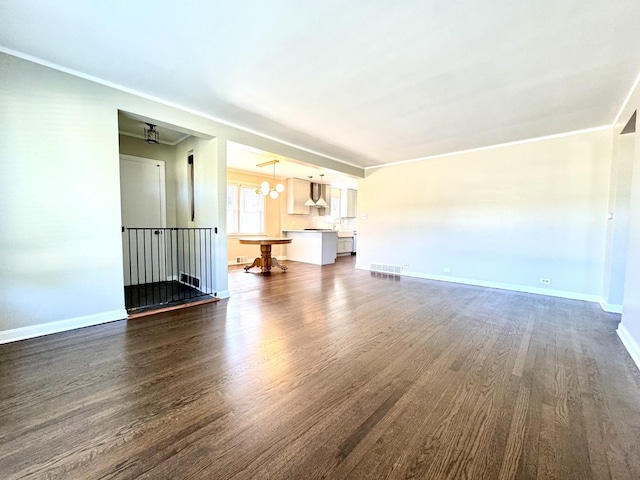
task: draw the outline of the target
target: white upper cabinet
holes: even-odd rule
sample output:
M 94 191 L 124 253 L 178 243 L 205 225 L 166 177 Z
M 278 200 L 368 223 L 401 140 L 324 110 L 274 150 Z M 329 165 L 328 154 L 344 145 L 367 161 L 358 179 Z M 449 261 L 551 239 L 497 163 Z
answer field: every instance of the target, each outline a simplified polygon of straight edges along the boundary
M 310 181 L 294 178 L 288 178 L 286 181 L 287 209 L 287 214 L 310 214 L 310 207 L 304 205 L 309 198 L 310 192 Z
M 357 217 L 357 190 L 349 189 L 343 189 L 341 193 L 340 212 L 340 216 L 344 218 L 353 218 Z

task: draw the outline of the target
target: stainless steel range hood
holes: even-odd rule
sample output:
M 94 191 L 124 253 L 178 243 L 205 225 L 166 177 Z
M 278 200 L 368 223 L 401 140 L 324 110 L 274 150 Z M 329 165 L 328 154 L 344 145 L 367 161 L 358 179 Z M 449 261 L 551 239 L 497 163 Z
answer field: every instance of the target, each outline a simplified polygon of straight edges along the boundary
M 316 208 L 327 208 L 328 204 L 326 200 L 327 199 L 328 185 L 324 184 L 310 183 L 310 196 L 306 203 L 305 201 L 305 206 Z

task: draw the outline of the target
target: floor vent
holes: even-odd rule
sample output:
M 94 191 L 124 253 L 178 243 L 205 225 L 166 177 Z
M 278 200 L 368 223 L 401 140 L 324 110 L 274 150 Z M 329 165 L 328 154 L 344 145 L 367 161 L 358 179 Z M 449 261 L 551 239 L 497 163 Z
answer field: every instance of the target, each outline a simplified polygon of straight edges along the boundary
M 236 258 L 236 264 L 244 264 L 249 263 L 249 261 L 248 256 L 239 256 L 237 257 Z
M 370 264 L 370 271 L 372 272 L 381 273 L 391 275 L 400 275 L 402 271 L 402 267 L 394 265 L 376 264 Z
M 180 276 L 180 282 L 184 284 L 190 285 L 196 288 L 199 288 L 200 284 L 200 279 L 196 277 L 187 274 L 181 271 Z

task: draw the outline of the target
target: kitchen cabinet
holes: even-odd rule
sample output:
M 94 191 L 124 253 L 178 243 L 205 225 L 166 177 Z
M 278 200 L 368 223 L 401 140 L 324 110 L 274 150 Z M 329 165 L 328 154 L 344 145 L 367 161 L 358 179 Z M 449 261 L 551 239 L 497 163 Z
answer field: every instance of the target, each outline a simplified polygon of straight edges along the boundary
M 304 205 L 309 198 L 310 190 L 310 181 L 294 178 L 288 178 L 286 181 L 287 209 L 287 214 L 291 214 L 308 215 L 310 212 L 310 208 Z
M 347 254 L 345 253 L 351 254 L 353 250 L 353 237 L 341 237 L 343 238 L 338 237 L 337 242 L 337 254 Z
M 357 217 L 357 190 L 349 189 L 343 189 L 341 193 L 340 212 L 340 217 L 345 218 L 353 218 Z

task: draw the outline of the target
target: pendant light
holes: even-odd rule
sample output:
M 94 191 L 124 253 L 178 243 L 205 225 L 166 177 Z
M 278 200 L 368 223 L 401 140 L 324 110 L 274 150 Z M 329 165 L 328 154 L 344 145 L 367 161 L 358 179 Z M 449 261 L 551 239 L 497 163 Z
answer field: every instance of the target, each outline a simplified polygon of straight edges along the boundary
M 323 188 L 322 178 L 325 174 L 320 174 L 320 193 L 319 198 L 315 204 L 316 206 L 321 207 L 327 207 L 328 205 L 324 198 L 322 196 L 322 192 Z
M 283 192 L 285 188 L 282 183 L 276 183 L 275 172 L 275 165 L 280 161 L 275 159 L 270 161 L 262 163 L 257 165 L 257 167 L 262 167 L 270 165 L 273 165 L 273 179 L 275 187 L 272 189 L 268 181 L 262 181 L 260 188 L 256 189 L 256 193 L 261 193 L 266 196 L 267 194 L 271 199 L 276 199 L 280 196 L 278 195 Z
M 318 200 L 314 201 L 313 198 L 313 187 L 312 176 L 309 176 L 310 182 L 310 195 L 309 199 L 305 202 L 304 206 L 316 207 L 323 208 L 329 206 L 325 200 L 322 196 L 322 186 L 323 188 L 322 178 L 325 174 L 320 174 L 320 183 L 315 185 L 319 186 L 318 187 L 319 192 L 318 193 Z
M 144 138 L 146 143 L 153 144 L 159 144 L 159 132 L 155 129 L 156 125 L 148 123 L 146 123 L 147 127 L 144 128 Z

